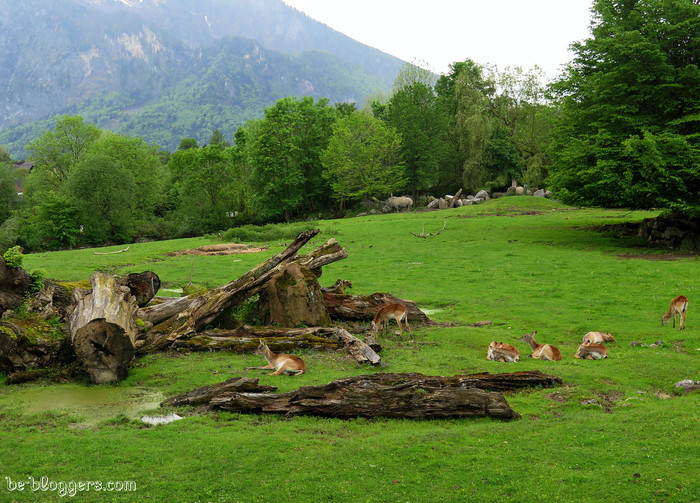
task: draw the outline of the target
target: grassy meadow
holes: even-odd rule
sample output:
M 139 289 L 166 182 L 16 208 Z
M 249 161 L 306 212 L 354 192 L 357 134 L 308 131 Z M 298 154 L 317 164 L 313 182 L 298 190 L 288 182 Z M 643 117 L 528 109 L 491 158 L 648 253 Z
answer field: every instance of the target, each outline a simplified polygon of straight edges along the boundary
M 690 254 L 673 257 L 662 250 L 649 250 L 615 230 L 600 232 L 600 226 L 643 220 L 655 212 L 571 208 L 541 198 L 510 197 L 460 209 L 362 217 L 309 223 L 323 230 L 306 249 L 310 250 L 332 236 L 348 250 L 349 258 L 324 267 L 321 284 L 329 287 L 339 278 L 352 281 L 354 295 L 385 291 L 416 302 L 441 326 L 413 326 L 413 340 L 390 333 L 383 338 L 382 367 L 359 367 L 339 353 L 304 353 L 308 373 L 298 377 L 268 376 L 242 367 L 264 364 L 260 356 L 223 353 L 157 354 L 134 361 L 128 379 L 114 386 L 91 386 L 86 382 L 58 384 L 43 382 L 0 387 L 0 501 L 36 502 L 73 500 L 84 502 L 256 502 L 260 501 L 417 502 L 473 501 L 478 502 L 691 502 L 700 500 L 700 394 L 680 392 L 673 384 L 684 379 L 700 380 L 700 257 Z M 282 392 L 353 375 L 377 372 L 417 372 L 444 375 L 537 369 L 563 378 L 563 387 L 506 394 L 507 401 L 523 418 L 509 422 L 487 419 L 463 420 L 338 419 L 198 412 L 192 409 L 159 409 L 159 400 L 235 376 L 260 376 L 261 384 L 275 384 Z M 86 280 L 96 268 L 119 274 L 152 270 L 159 275 L 166 289 L 177 290 L 190 282 L 207 288 L 232 281 L 291 242 L 289 236 L 255 244 L 270 246 L 262 253 L 212 257 L 194 256 L 166 257 L 167 252 L 221 242 L 218 237 L 131 244 L 128 253 L 94 255 L 126 246 L 26 255 L 24 269 L 44 269 L 50 278 L 69 281 Z M 607 344 L 610 358 L 598 362 L 573 359 L 579 342 L 587 331 L 609 331 L 619 342 Z M 44 476 L 50 483 L 134 481 L 135 492 L 97 491 L 93 485 L 72 495 L 30 486 Z M 536 329 L 538 342 L 556 344 L 564 355 L 560 363 L 527 359 L 530 349 L 517 338 Z M 672 298 L 682 293 L 691 299 L 686 331 L 659 322 Z M 486 348 L 491 340 L 513 343 L 522 351 L 518 365 L 486 361 Z M 175 412 L 186 417 L 170 424 L 148 427 L 138 417 Z M 630 346 L 631 340 L 650 344 L 662 339 L 660 347 Z M 434 238 L 420 239 L 411 234 L 436 232 L 446 228 Z M 476 329 L 466 324 L 489 319 L 493 324 Z

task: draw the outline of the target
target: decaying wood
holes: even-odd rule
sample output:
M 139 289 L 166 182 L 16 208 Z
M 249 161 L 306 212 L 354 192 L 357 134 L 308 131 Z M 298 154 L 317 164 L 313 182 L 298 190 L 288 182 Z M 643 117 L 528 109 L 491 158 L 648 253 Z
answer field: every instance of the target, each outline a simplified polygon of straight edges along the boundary
M 136 320 L 137 304 L 127 287 L 119 286 L 113 276 L 97 271 L 91 277 L 92 289 L 85 291 L 76 287 L 73 292 L 75 306 L 67 319 L 70 337 L 76 355 L 82 363 L 95 384 L 118 382 L 127 377 L 128 366 L 135 354 L 134 344 L 138 331 Z
M 278 390 L 276 386 L 258 385 L 259 378 L 232 378 L 223 382 L 199 388 L 187 393 L 182 394 L 162 402 L 160 406 L 179 406 L 188 405 L 192 406 L 203 405 L 207 405 L 213 397 L 226 392 L 251 393 L 261 393 L 274 391 Z
M 458 192 L 450 199 L 448 204 L 448 208 L 453 208 L 456 202 L 462 194 L 463 188 L 460 188 Z
M 336 240 L 331 238 L 325 244 L 306 255 L 298 256 L 298 250 L 320 231 L 303 231 L 285 250 L 277 254 L 234 281 L 220 287 L 186 297 L 177 304 L 184 309 L 153 325 L 152 334 L 161 336 L 151 338 L 149 351 L 169 346 L 176 340 L 188 334 L 196 333 L 215 321 L 224 311 L 242 302 L 259 291 L 270 278 L 289 263 L 296 262 L 307 267 L 313 271 L 319 271 L 323 265 L 347 257 L 347 251 L 338 244 Z
M 243 392 L 229 390 L 212 393 L 211 387 L 202 388 L 169 400 L 168 404 L 195 402 L 212 408 L 249 413 L 270 413 L 312 415 L 335 417 L 394 417 L 426 418 L 493 417 L 507 419 L 514 419 L 519 417 L 499 392 L 486 390 L 517 389 L 529 386 L 549 386 L 561 384 L 561 380 L 536 371 L 492 375 L 487 373 L 447 377 L 437 376 L 427 376 L 415 373 L 381 373 L 343 378 L 321 386 L 305 386 L 287 393 Z
M 94 252 L 95 255 L 105 255 L 122 253 L 127 252 L 129 251 L 129 247 L 127 247 L 125 248 L 120 250 L 108 252 Z
M 340 279 L 338 279 L 335 284 L 330 287 L 322 287 L 321 291 L 325 292 L 337 294 L 344 294 L 346 293 L 345 289 L 352 288 L 352 282 Z
M 16 268 L 7 266 L 4 259 L 0 254 L 0 314 L 7 309 L 13 309 L 20 305 L 24 300 L 24 295 L 28 292 L 32 282 L 31 276 L 21 267 Z
M 206 330 L 177 339 L 168 347 L 182 351 L 226 351 L 238 353 L 252 353 L 261 339 L 275 352 L 288 353 L 304 349 L 321 350 L 330 350 L 343 349 L 356 363 L 370 363 L 374 365 L 378 364 L 381 359 L 369 346 L 342 328 L 334 327 L 314 327 L 289 329 L 265 327 L 264 328 L 244 326 L 240 328 L 231 330 L 214 329 Z M 150 352 L 149 340 L 137 341 L 138 353 Z
M 74 357 L 65 341 L 58 338 L 45 339 L 41 337 L 31 341 L 26 335 L 24 330 L 17 324 L 2 320 L 0 324 L 0 370 L 7 373 L 31 371 L 64 363 L 69 359 Z
M 145 271 L 141 273 L 132 273 L 120 279 L 118 283 L 129 288 L 130 292 L 134 297 L 138 306 L 143 307 L 147 305 L 153 298 L 161 286 L 161 281 L 157 274 L 151 271 Z
M 323 294 L 328 312 L 332 320 L 359 321 L 372 321 L 376 315 L 377 311 L 386 305 L 394 303 L 399 303 L 405 306 L 408 310 L 408 320 L 411 322 L 418 322 L 426 325 L 430 325 L 434 324 L 418 307 L 414 301 L 399 298 L 389 293 L 376 293 L 366 296 L 342 294 L 335 294 L 324 290 Z
M 411 232 L 411 234 L 415 236 L 415 237 L 424 238 L 430 238 L 434 237 L 438 235 L 444 230 L 446 226 L 446 222 L 444 222 L 443 227 L 437 232 L 433 233 L 425 234 L 424 225 L 423 223 L 422 230 L 421 234 L 416 234 Z

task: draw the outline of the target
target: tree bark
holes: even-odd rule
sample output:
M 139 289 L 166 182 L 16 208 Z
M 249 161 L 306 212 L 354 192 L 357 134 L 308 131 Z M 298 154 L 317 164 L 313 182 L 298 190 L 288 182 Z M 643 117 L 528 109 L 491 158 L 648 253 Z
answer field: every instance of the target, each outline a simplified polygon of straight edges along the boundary
M 549 386 L 561 384 L 561 379 L 535 371 L 492 375 L 487 373 L 450 377 L 430 376 L 414 373 L 382 373 L 350 377 L 319 386 L 305 386 L 287 393 L 243 392 L 227 389 L 220 392 L 213 392 L 211 387 L 202 388 L 169 400 L 167 404 L 201 404 L 213 409 L 223 409 L 236 412 L 314 415 L 332 417 L 402 417 L 419 418 L 490 417 L 513 419 L 520 417 L 510 407 L 501 394 L 487 389 L 519 389 L 530 386 Z
M 134 297 L 138 306 L 143 307 L 147 305 L 152 299 L 160 288 L 161 282 L 157 274 L 151 271 L 146 271 L 141 273 L 132 273 L 119 280 L 119 284 L 128 287 L 131 293 Z
M 24 295 L 28 292 L 32 282 L 30 275 L 22 267 L 13 268 L 6 265 L 4 258 L 0 254 L 0 314 L 7 309 L 13 309 L 20 305 L 24 300 Z
M 327 291 L 323 291 L 323 295 L 326 302 L 326 307 L 331 319 L 335 320 L 358 321 L 372 321 L 379 310 L 386 305 L 394 303 L 399 303 L 404 305 L 408 309 L 408 313 L 407 317 L 410 322 L 419 322 L 428 325 L 435 324 L 418 307 L 414 301 L 401 299 L 389 293 L 375 293 L 367 296 L 363 296 L 344 294 L 338 294 Z
M 127 287 L 119 286 L 113 276 L 97 271 L 91 277 L 92 289 L 85 291 L 75 287 L 73 294 L 76 305 L 68 317 L 67 321 L 71 339 L 76 355 L 83 364 L 93 382 L 99 384 L 117 382 L 127 377 L 129 364 L 135 355 L 134 343 L 138 330 L 135 317 L 138 308 L 135 300 Z

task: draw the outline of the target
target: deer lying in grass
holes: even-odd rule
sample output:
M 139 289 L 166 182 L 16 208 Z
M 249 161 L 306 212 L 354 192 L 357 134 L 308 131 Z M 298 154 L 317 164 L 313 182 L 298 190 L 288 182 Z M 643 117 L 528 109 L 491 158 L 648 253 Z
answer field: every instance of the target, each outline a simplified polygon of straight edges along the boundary
M 255 367 L 246 367 L 246 369 L 274 369 L 274 371 L 266 375 L 279 375 L 283 373 L 290 376 L 303 374 L 305 371 L 305 362 L 300 358 L 294 355 L 286 354 L 279 354 L 272 352 L 268 346 L 260 339 L 260 344 L 253 353 L 264 356 L 268 362 L 268 365 Z
M 531 346 L 533 353 L 529 356 L 533 358 L 545 360 L 557 361 L 561 360 L 561 353 L 557 347 L 550 344 L 546 344 L 542 345 L 537 343 L 534 339 L 534 337 L 537 333 L 535 330 L 534 332 L 526 334 L 520 338 L 521 341 L 526 342 Z
M 517 348 L 509 344 L 492 341 L 489 346 L 487 353 L 487 359 L 495 361 L 508 362 L 519 362 L 519 357 L 520 353 Z
M 580 344 L 578 349 L 575 355 L 575 358 L 584 359 L 601 359 L 608 358 L 608 351 L 606 347 L 602 344 L 587 342 L 583 342 L 585 343 Z
M 616 342 L 615 338 L 609 333 L 597 332 L 589 332 L 583 336 L 582 342 L 585 343 L 587 342 L 600 344 L 604 342 Z
M 680 330 L 684 329 L 684 322 L 685 322 L 688 304 L 688 298 L 682 295 L 675 298 L 671 301 L 670 307 L 667 313 L 662 316 L 662 325 L 666 325 L 671 317 L 673 320 L 673 326 L 675 329 L 675 316 L 677 312 L 679 315 L 679 320 Z
M 400 332 L 400 338 L 403 332 L 401 321 L 404 321 L 410 334 L 411 331 L 407 318 L 408 310 L 403 304 L 394 303 L 395 304 L 390 304 L 383 307 L 378 311 L 371 325 L 371 330 L 374 335 L 377 335 L 380 327 L 383 326 L 382 332 L 386 332 L 389 319 L 396 319 Z

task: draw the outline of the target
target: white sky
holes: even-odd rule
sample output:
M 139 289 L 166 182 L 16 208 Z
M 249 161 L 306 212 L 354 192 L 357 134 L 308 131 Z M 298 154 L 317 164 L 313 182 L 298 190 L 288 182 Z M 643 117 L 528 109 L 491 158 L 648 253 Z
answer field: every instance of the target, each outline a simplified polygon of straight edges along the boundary
M 570 43 L 588 38 L 591 0 L 282 0 L 287 4 L 340 32 L 358 41 L 409 62 L 424 61 L 433 72 L 446 73 L 450 63 L 470 58 L 479 64 L 494 64 L 503 69 L 508 66 L 521 66 L 527 70 L 537 65 L 551 78 L 556 78 L 562 66 L 572 59 L 573 55 L 568 49 Z

